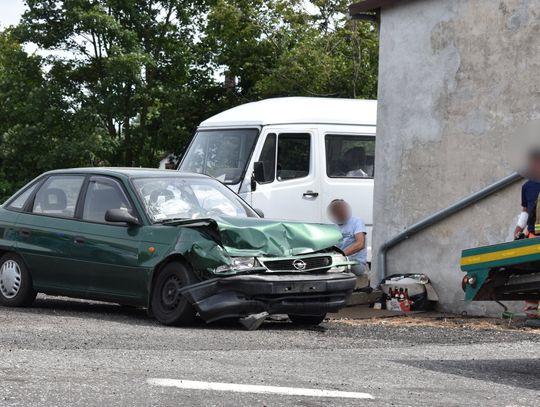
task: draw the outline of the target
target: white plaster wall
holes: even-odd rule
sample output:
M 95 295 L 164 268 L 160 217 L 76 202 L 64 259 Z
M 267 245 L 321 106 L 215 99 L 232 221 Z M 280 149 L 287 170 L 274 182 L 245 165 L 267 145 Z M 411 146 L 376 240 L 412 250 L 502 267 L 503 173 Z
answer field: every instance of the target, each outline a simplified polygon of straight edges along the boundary
M 379 100 L 374 219 L 374 248 L 415 222 L 469 194 L 509 174 L 514 170 L 510 164 L 509 153 L 516 136 L 516 128 L 540 116 L 540 0 L 410 0 L 382 10 L 381 25 Z M 475 314 L 498 313 L 500 308 L 490 303 L 464 303 L 460 283 L 463 275 L 458 268 L 461 249 L 511 240 L 516 217 L 520 209 L 519 184 L 504 191 L 421 233 L 391 250 L 388 256 L 388 272 L 423 272 L 430 277 L 440 297 L 442 310 Z

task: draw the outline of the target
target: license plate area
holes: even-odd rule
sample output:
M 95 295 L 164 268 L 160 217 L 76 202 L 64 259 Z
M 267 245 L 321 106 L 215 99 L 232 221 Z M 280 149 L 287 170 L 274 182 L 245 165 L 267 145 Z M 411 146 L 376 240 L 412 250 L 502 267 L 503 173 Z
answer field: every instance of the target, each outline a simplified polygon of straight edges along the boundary
M 284 282 L 282 283 L 277 283 L 274 287 L 273 294 L 286 294 L 323 292 L 326 291 L 326 282 Z

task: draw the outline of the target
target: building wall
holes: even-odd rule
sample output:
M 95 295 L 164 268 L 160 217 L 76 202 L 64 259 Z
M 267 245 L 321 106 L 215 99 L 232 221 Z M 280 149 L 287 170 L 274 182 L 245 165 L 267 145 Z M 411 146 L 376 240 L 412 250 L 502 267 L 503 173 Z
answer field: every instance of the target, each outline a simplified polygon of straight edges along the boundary
M 516 128 L 540 116 L 540 0 L 410 0 L 382 10 L 381 25 L 379 100 L 374 219 L 374 249 L 407 226 L 513 172 L 508 154 L 516 140 Z M 396 246 L 388 255 L 388 272 L 423 272 L 430 277 L 440 297 L 440 305 L 444 310 L 474 314 L 499 312 L 500 308 L 490 303 L 464 303 L 460 285 L 463 274 L 458 270 L 461 249 L 510 240 L 520 208 L 519 185 L 515 185 Z

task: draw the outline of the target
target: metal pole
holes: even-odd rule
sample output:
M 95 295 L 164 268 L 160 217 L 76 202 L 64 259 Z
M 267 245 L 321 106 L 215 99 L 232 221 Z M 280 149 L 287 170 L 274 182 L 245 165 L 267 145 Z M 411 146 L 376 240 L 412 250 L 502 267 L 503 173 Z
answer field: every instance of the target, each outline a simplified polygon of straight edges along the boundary
M 379 278 L 383 279 L 386 275 L 386 257 L 388 250 L 417 233 L 443 220 L 464 209 L 524 178 L 520 173 L 516 172 L 458 201 L 446 208 L 439 211 L 416 223 L 408 227 L 403 231 L 391 239 L 387 241 L 379 248 L 377 269 Z

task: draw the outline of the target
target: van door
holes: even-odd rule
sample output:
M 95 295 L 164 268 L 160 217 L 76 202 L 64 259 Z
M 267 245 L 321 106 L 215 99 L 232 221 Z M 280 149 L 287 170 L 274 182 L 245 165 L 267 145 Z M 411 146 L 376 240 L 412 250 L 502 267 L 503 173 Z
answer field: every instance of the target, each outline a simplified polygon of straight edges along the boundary
M 316 135 L 314 131 L 279 129 L 267 129 L 261 151 L 255 161 L 263 162 L 264 174 L 264 182 L 258 183 L 251 195 L 251 203 L 254 208 L 261 209 L 268 218 L 314 222 L 320 222 L 320 182 L 317 175 L 316 159 L 318 152 L 316 140 Z
M 324 135 L 324 159 L 320 160 L 325 164 L 324 173 L 321 177 L 321 187 L 322 197 L 321 201 L 322 215 L 325 222 L 330 222 L 326 213 L 326 208 L 333 199 L 344 199 L 350 204 L 353 214 L 363 220 L 367 227 L 368 233 L 367 237 L 368 255 L 368 261 L 371 261 L 371 246 L 373 215 L 373 206 L 375 139 L 374 129 L 365 128 L 362 132 L 356 128 L 357 133 L 353 133 L 354 129 L 341 127 L 323 129 Z

